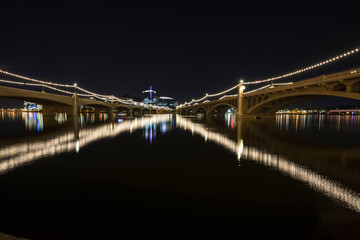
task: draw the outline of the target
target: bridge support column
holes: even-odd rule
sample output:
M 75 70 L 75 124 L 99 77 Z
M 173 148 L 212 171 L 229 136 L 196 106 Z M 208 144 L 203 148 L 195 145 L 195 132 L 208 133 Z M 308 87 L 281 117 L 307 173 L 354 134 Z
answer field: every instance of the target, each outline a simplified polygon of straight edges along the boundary
M 350 84 L 346 84 L 346 92 L 352 92 L 352 85 Z
M 237 117 L 241 117 L 241 116 L 245 115 L 245 111 L 243 110 L 245 110 L 243 100 L 244 96 L 243 98 L 243 90 L 246 88 L 241 84 L 243 83 L 241 79 L 240 84 L 238 88 L 238 103 L 236 115 Z
M 74 139 L 77 140 L 79 139 L 79 135 L 78 120 L 78 110 L 77 108 L 78 98 L 76 93 L 76 91 L 72 97 L 73 99 L 73 107 L 72 116 L 74 124 Z
M 74 126 L 73 124 L 74 130 L 74 139 L 77 140 L 79 139 L 79 128 L 77 118 L 77 116 L 73 116 L 73 120 L 74 124 L 73 122 Z
M 72 95 L 73 101 L 73 108 L 72 115 L 77 118 L 78 113 L 77 106 L 78 98 L 76 93 L 74 93 L 73 97 Z
M 108 116 L 111 122 L 114 122 L 114 111 L 111 103 L 111 108 L 109 109 L 108 114 L 110 116 Z
M 54 116 L 55 111 L 56 112 L 61 113 L 66 113 L 68 117 L 69 116 L 72 116 L 74 113 L 74 107 L 69 105 L 63 105 L 51 104 L 47 104 L 42 106 L 42 112 L 43 116 Z

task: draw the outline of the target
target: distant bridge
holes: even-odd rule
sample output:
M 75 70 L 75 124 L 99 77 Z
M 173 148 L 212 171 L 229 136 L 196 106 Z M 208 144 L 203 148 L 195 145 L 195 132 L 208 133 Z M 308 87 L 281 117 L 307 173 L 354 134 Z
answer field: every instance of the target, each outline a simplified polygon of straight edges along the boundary
M 90 106 L 94 108 L 95 115 L 101 112 L 105 112 L 112 116 L 115 108 L 116 109 L 126 112 L 128 116 L 133 116 L 133 114 L 141 116 L 146 113 L 154 113 L 167 112 L 170 110 L 157 108 L 152 106 L 140 105 L 140 103 L 132 102 L 127 104 L 114 101 L 104 101 L 93 99 L 88 98 L 90 97 L 79 97 L 76 92 L 71 96 L 62 95 L 62 94 L 49 93 L 42 91 L 43 92 L 12 87 L 0 86 L 0 98 L 4 98 L 15 99 L 33 102 L 39 104 L 43 105 L 42 111 L 43 115 L 53 115 L 54 112 L 63 112 L 70 116 L 76 116 L 78 113 L 78 106 Z
M 181 115 L 194 115 L 199 113 L 203 113 L 207 116 L 217 114 L 223 114 L 226 109 L 232 108 L 236 110 L 237 117 L 264 117 L 273 116 L 278 110 L 295 103 L 310 99 L 328 96 L 332 96 L 360 100 L 360 68 L 354 68 L 346 71 L 325 75 L 296 82 L 291 84 L 279 86 L 270 86 L 269 88 L 248 92 L 244 92 L 245 87 L 240 83 L 238 87 L 238 95 L 227 96 L 211 101 L 207 100 L 197 103 L 191 105 L 178 107 L 177 110 Z

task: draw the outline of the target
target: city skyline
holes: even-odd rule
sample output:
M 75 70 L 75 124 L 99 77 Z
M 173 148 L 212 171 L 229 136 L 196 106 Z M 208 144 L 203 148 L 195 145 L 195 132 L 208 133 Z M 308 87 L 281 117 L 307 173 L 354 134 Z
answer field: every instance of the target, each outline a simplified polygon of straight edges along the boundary
M 134 238 L 171 238 L 268 239 L 360 239 L 360 64 L 359 1 L 296 2 L 252 1 L 190 3 L 170 1 L 165 3 L 124 1 L 17 1 L 2 1 L 0 19 L 0 174 L 1 200 L 0 239 L 110 239 L 130 236 Z

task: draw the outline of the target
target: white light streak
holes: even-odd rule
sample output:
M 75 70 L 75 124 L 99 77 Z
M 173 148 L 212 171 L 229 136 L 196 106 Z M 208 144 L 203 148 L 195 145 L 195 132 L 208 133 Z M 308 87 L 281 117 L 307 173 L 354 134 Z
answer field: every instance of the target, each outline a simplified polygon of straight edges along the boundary
M 344 204 L 349 208 L 360 213 L 360 194 L 344 186 L 340 183 L 332 180 L 325 176 L 321 175 L 310 169 L 290 161 L 286 157 L 274 154 L 263 149 L 259 149 L 252 146 L 246 146 L 240 138 L 240 144 L 238 144 L 233 140 L 220 133 L 210 131 L 204 127 L 204 125 L 199 123 L 195 123 L 187 119 L 177 115 L 176 123 L 178 128 L 179 127 L 186 130 L 190 126 L 193 132 L 202 136 L 207 141 L 209 140 L 218 144 L 228 149 L 239 157 L 244 156 L 248 160 L 255 161 L 287 175 L 298 181 L 302 182 L 313 189 L 327 196 L 333 200 Z

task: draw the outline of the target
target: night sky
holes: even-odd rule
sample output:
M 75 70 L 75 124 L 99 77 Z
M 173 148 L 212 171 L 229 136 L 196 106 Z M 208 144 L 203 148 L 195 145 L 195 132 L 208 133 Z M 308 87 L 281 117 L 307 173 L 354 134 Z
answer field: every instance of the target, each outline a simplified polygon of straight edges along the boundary
M 177 101 L 182 102 L 201 97 L 206 93 L 215 93 L 229 88 L 235 85 L 242 79 L 249 81 L 264 79 L 296 70 L 329 58 L 360 46 L 360 18 L 358 1 L 340 1 L 320 3 L 284 3 L 252 1 L 252 4 L 244 4 L 239 0 L 237 5 L 204 3 L 184 5 L 174 1 L 169 4 L 156 4 L 151 1 L 145 4 L 133 1 L 133 4 L 120 1 L 114 3 L 82 1 L 66 3 L 62 1 L 37 2 L 6 1 L 1 3 L 0 14 L 1 25 L 0 46 L 0 69 L 43 80 L 69 84 L 77 83 L 81 87 L 102 94 L 112 94 L 120 97 L 126 94 L 140 97 L 142 91 L 152 85 L 159 95 L 174 97 Z M 345 59 L 285 81 L 289 81 L 360 67 L 360 53 Z

